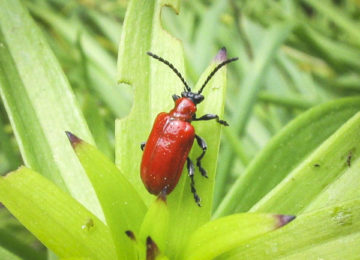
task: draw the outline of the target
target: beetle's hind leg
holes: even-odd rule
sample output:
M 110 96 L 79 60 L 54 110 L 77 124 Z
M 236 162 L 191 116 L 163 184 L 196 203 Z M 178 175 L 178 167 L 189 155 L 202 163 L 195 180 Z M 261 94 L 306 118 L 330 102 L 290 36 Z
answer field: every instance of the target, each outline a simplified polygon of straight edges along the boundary
M 207 149 L 207 145 L 204 139 L 197 135 L 195 135 L 196 140 L 198 144 L 202 150 L 202 151 L 201 155 L 195 160 L 197 161 L 196 164 L 200 171 L 202 176 L 208 178 L 206 170 L 202 167 L 201 162 L 201 161 L 205 154 Z
M 140 145 L 141 150 L 144 151 L 144 150 L 146 143 L 147 142 L 142 142 Z
M 193 193 L 194 199 L 198 206 L 201 207 L 200 200 L 201 202 L 201 200 L 196 191 L 195 186 L 194 178 L 195 168 L 193 163 L 190 158 L 187 158 L 187 167 L 189 178 L 190 176 L 191 184 L 190 182 L 191 188 L 191 192 Z

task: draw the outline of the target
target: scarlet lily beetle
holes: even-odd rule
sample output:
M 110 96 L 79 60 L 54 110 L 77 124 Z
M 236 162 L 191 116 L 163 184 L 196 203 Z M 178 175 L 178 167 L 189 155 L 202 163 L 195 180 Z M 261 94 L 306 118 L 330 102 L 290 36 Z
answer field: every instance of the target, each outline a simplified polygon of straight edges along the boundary
M 184 90 L 181 94 L 181 97 L 177 95 L 172 96 L 176 106 L 168 113 L 162 112 L 157 115 L 152 130 L 146 143 L 141 143 L 141 149 L 144 150 L 141 165 L 141 178 L 145 186 L 150 193 L 155 195 L 171 193 L 177 184 L 186 161 L 188 173 L 191 181 L 191 189 L 196 203 L 200 206 L 200 198 L 197 193 L 195 188 L 194 177 L 195 168 L 193 162 L 188 156 L 195 138 L 203 153 L 196 159 L 196 164 L 202 176 L 207 177 L 207 171 L 201 166 L 201 161 L 205 154 L 207 147 L 205 140 L 195 134 L 194 128 L 191 124 L 191 121 L 198 121 L 215 119 L 218 123 L 228 127 L 227 122 L 219 119 L 219 115 L 210 114 L 206 114 L 198 118 L 196 116 L 197 105 L 205 99 L 201 94 L 206 85 L 218 70 L 225 65 L 238 59 L 239 58 L 226 59 L 226 49 L 222 48 L 217 56 L 219 63 L 209 75 L 197 93 L 193 92 L 179 71 L 168 61 L 150 52 L 146 52 L 151 57 L 158 60 L 171 68 L 184 84 Z

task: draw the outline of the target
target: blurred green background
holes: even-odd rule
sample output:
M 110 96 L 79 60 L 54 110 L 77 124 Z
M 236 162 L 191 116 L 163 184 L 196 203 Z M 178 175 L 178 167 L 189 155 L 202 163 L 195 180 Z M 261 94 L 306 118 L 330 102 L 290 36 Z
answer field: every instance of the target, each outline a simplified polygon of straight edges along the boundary
M 254 157 L 276 133 L 295 117 L 311 107 L 336 98 L 358 95 L 360 90 L 360 1 L 356 0 L 237 0 L 196 1 L 182 0 L 180 14 L 176 15 L 171 8 L 163 8 L 162 18 L 164 29 L 182 41 L 185 50 L 186 72 L 182 72 L 193 86 L 200 74 L 207 66 L 219 48 L 226 46 L 229 57 L 239 57 L 239 61 L 228 67 L 228 84 L 225 119 L 231 124 L 234 118 L 241 118 L 232 131 L 224 130 L 220 151 L 214 203 L 218 204 L 219 200 Z M 100 150 L 113 159 L 114 155 L 114 119 L 124 117 L 129 113 L 132 103 L 132 92 L 129 86 L 116 84 L 116 69 L 117 51 L 127 4 L 126 0 L 111 1 L 89 0 L 74 1 L 50 0 L 22 1 L 42 29 L 68 78 L 82 109 L 91 131 Z M 0 113 L 0 175 L 15 169 L 22 164 L 21 157 L 2 103 Z M 11 224 L 23 242 L 38 250 L 42 250 L 40 245 L 29 235 L 23 236 L 24 231 L 15 221 L 1 216 L 8 222 L 0 221 L 0 227 Z M 0 238 L 0 244 L 7 243 Z M 3 216 L 8 215 L 2 210 Z

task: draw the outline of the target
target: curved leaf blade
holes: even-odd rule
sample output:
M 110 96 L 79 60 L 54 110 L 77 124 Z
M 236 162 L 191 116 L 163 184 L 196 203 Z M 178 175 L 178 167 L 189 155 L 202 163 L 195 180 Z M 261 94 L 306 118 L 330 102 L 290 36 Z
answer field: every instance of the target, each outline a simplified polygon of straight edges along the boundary
M 324 191 L 324 188 L 337 181 L 339 177 L 346 173 L 349 167 L 348 157 L 350 152 L 360 150 L 360 114 L 359 112 L 350 119 L 337 131 L 330 137 L 296 168 L 280 183 L 261 200 L 251 208 L 251 211 L 264 212 L 280 212 L 288 214 L 297 214 L 303 210 Z M 355 186 L 351 189 L 356 191 L 350 199 L 354 199 L 360 195 L 357 182 L 353 184 L 348 187 Z M 324 206 L 318 203 L 319 208 Z
M 68 137 L 73 147 L 75 152 L 86 172 L 88 177 L 92 184 L 102 207 L 105 216 L 106 222 L 110 229 L 115 243 L 119 259 L 131 259 L 135 258 L 135 252 L 131 242 L 125 234 L 126 230 L 138 231 L 146 211 L 145 205 L 136 191 L 114 164 L 93 146 L 85 142 L 69 132 L 67 132 Z
M 103 224 L 100 220 L 69 195 L 63 192 L 51 182 L 39 174 L 27 168 L 23 167 L 18 170 L 0 178 L 0 200 L 16 218 L 44 244 L 60 257 L 90 257 L 96 259 L 116 259 L 116 255 L 114 245 L 108 227 Z
M 13 254 L 13 253 L 2 247 L 0 247 L 0 257 L 1 259 L 14 260 L 21 260 L 21 258 Z
M 93 189 L 64 134 L 64 130 L 71 130 L 93 144 L 92 137 L 65 76 L 61 69 L 59 64 L 44 38 L 41 32 L 18 0 L 5 0 L 0 2 L 0 92 L 12 125 L 25 164 L 46 176 L 64 190 L 68 190 L 72 195 L 97 215 L 103 217 Z
M 178 78 L 168 67 L 149 57 L 145 52 L 150 51 L 169 60 L 179 71 L 184 72 L 183 52 L 179 41 L 170 36 L 167 32 L 162 29 L 160 17 L 161 8 L 166 4 L 175 8 L 178 8 L 178 1 L 133 0 L 129 4 L 127 10 L 120 42 L 118 62 L 118 76 L 119 82 L 131 84 L 134 90 L 134 103 L 129 116 L 116 122 L 116 164 L 131 182 L 148 205 L 153 201 L 153 197 L 149 195 L 140 178 L 140 165 L 142 152 L 139 145 L 146 140 L 156 115 L 162 111 L 169 111 L 173 104 L 171 97 L 173 93 L 179 93 L 183 88 L 182 82 Z
M 292 224 L 278 230 L 266 234 L 258 238 L 256 238 L 225 254 L 219 258 L 228 260 L 237 259 L 315 259 L 357 259 L 360 251 L 359 245 L 360 241 L 360 200 L 358 199 L 339 204 L 299 216 Z
M 294 219 L 294 216 L 247 213 L 242 213 L 221 218 L 207 223 L 195 231 L 191 236 L 188 242 L 185 250 L 183 259 L 190 260 L 200 260 L 213 259 L 221 254 L 231 250 L 248 241 L 256 237 L 281 227 L 285 225 Z
M 236 97 L 235 101 L 237 105 L 236 110 L 233 111 L 230 121 L 231 128 L 237 133 L 243 136 L 245 129 L 254 107 L 256 99 L 266 75 L 280 47 L 287 37 L 293 28 L 293 24 L 277 24 L 271 27 L 271 28 L 265 35 L 254 61 L 248 66 L 246 75 L 240 84 L 241 89 Z M 225 195 L 224 192 L 225 186 L 233 159 L 233 153 L 230 146 L 223 149 L 222 156 L 223 160 L 219 164 L 218 174 L 216 178 L 216 185 L 214 197 L 214 206 L 216 207 L 220 204 L 222 199 Z
M 177 227 L 172 229 L 169 241 L 169 248 L 172 249 L 168 256 L 176 257 L 180 257 L 182 249 L 191 233 L 198 227 L 210 220 L 211 214 L 213 193 L 218 154 L 220 143 L 220 137 L 221 125 L 212 120 L 207 122 L 194 122 L 196 133 L 206 141 L 208 148 L 205 155 L 202 160 L 202 165 L 206 170 L 209 177 L 203 178 L 197 168 L 195 174 L 195 184 L 197 192 L 201 198 L 201 207 L 199 208 L 195 202 L 190 186 L 190 179 L 185 166 L 177 187 L 169 197 L 169 206 L 171 214 L 171 219 L 170 226 Z M 208 84 L 204 91 L 205 100 L 198 106 L 197 117 L 201 116 L 208 113 L 217 114 L 222 118 L 226 88 L 226 68 L 222 68 Z M 226 59 L 226 51 L 221 49 L 215 58 L 201 76 L 196 85 L 195 90 L 199 88 L 217 64 Z M 195 140 L 192 150 L 190 154 L 190 158 L 197 158 L 202 152 Z
M 264 196 L 282 180 L 315 149 L 338 129 L 343 124 L 357 112 L 360 110 L 360 98 L 347 98 L 326 103 L 313 108 L 303 114 L 286 126 L 277 136 L 273 138 L 260 154 L 251 163 L 244 174 L 239 178 L 226 196 L 213 216 L 217 217 L 229 214 L 233 212 L 245 211 L 249 210 L 252 206 Z
M 184 87 L 179 79 L 167 66 L 146 56 L 145 52 L 150 51 L 170 61 L 180 72 L 184 72 L 182 49 L 179 42 L 162 29 L 160 19 L 161 7 L 166 4 L 177 7 L 179 2 L 163 1 L 148 1 L 132 0 L 129 5 L 123 29 L 119 52 L 119 81 L 131 84 L 134 88 L 134 105 L 129 116 L 123 120 L 117 122 L 116 131 L 117 141 L 116 162 L 122 172 L 126 173 L 131 181 L 148 204 L 152 201 L 139 176 L 141 157 L 140 143 L 146 140 L 155 117 L 160 111 L 169 111 L 173 106 L 171 95 L 175 93 L 180 94 Z M 200 210 L 194 202 L 190 189 L 189 181 L 185 170 L 175 190 L 169 195 L 168 200 L 170 215 L 170 226 L 174 227 L 170 233 L 168 248 L 164 253 L 173 259 L 178 258 L 183 246 L 191 232 L 209 219 L 212 201 L 212 193 L 219 141 L 220 126 L 214 122 L 207 122 L 202 125 L 195 123 L 196 132 L 208 142 L 209 148 L 204 160 L 203 166 L 207 169 L 210 176 L 209 181 L 200 177 L 196 177 L 198 193 L 203 197 L 203 206 Z M 197 114 L 201 116 L 206 113 L 213 113 L 222 116 L 223 110 L 224 94 L 226 82 L 226 68 L 222 68 L 211 81 L 204 91 L 206 98 L 199 106 Z M 207 69 L 200 79 L 198 84 L 202 84 L 209 73 L 219 61 L 215 60 Z M 201 155 L 201 151 L 196 147 L 191 154 Z M 133 28 L 140 28 L 135 32 Z
M 160 252 L 164 252 L 166 246 L 169 230 L 169 211 L 166 200 L 164 196 L 160 195 L 150 206 L 148 211 L 145 216 L 140 231 L 140 241 L 139 241 L 142 245 L 146 245 L 146 241 L 149 236 L 156 244 Z

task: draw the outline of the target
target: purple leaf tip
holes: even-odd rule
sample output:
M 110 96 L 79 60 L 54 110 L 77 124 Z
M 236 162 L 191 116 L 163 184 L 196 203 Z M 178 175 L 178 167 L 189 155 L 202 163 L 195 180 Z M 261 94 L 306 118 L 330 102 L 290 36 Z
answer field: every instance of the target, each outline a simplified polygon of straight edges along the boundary
M 70 132 L 69 131 L 65 131 L 66 134 L 70 142 L 74 149 L 77 145 L 78 144 L 82 142 L 82 140 Z
M 226 60 L 227 58 L 227 51 L 225 47 L 222 47 L 217 54 L 214 59 L 215 62 L 220 63 Z
M 296 216 L 290 215 L 278 215 L 276 216 L 278 220 L 278 228 L 283 226 L 287 224 L 296 218 Z

